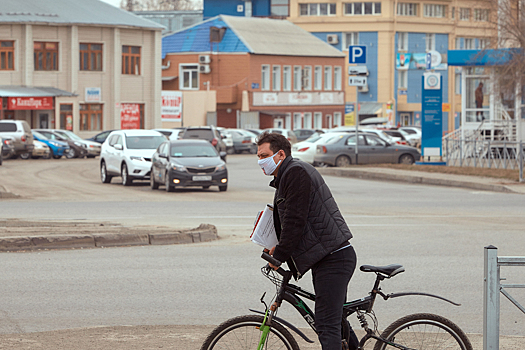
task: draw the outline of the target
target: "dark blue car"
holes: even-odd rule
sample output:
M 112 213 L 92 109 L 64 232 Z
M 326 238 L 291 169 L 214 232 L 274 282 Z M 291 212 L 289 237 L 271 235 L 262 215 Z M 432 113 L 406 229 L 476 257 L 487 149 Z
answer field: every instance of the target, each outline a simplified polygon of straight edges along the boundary
M 51 140 L 46 137 L 40 133 L 38 132 L 33 130 L 32 132 L 33 136 L 34 139 L 42 142 L 49 146 L 51 152 L 50 154 L 54 159 L 58 159 L 62 157 L 65 153 L 69 151 L 69 146 L 66 142 L 54 140 Z

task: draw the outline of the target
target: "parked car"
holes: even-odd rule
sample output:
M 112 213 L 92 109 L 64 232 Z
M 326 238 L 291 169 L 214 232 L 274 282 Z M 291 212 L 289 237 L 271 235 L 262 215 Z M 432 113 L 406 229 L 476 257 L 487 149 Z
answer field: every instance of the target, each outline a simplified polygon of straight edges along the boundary
M 255 134 L 256 137 L 260 135 L 263 131 L 264 130 L 254 128 L 250 128 L 246 129 L 247 128 L 243 129 L 246 130 L 254 134 Z
M 71 131 L 67 130 L 57 129 L 51 129 L 55 132 L 67 139 L 79 142 L 84 143 L 88 152 L 86 156 L 89 158 L 95 158 L 95 157 L 100 155 L 101 151 L 101 147 L 100 143 L 91 141 L 85 140 L 81 138 L 77 135 Z
M 284 136 L 289 140 L 291 144 L 293 144 L 297 142 L 297 137 L 293 130 L 274 128 L 268 128 L 270 129 L 265 129 L 262 131 L 267 131 L 271 133 L 276 133 L 280 134 Z
M 229 129 L 229 133 L 231 134 L 233 141 L 233 145 L 234 153 L 240 153 L 247 152 L 253 154 L 257 154 L 257 146 L 255 141 L 256 137 L 253 133 L 243 129 Z
M 102 145 L 102 150 L 100 154 L 100 169 L 101 181 L 109 184 L 114 176 L 120 176 L 123 185 L 128 186 L 132 184 L 133 180 L 145 180 L 149 179 L 151 167 L 151 157 L 160 144 L 168 139 L 159 132 L 151 130 L 118 130 L 112 132 L 107 139 Z
M 342 135 L 346 135 L 348 133 L 324 133 L 319 135 L 315 134 L 309 138 L 304 141 L 292 145 L 292 157 L 296 158 L 308 163 L 315 165 L 314 159 L 317 149 L 317 145 L 321 145 L 330 142 L 331 139 L 338 137 Z
M 177 140 L 181 135 L 184 130 L 184 128 L 175 128 L 173 129 L 151 129 L 161 133 L 166 136 L 169 140 Z
M 225 162 L 221 158 L 218 152 L 210 143 L 205 140 L 176 140 L 162 143 L 155 152 L 152 157 L 150 183 L 152 189 L 158 189 L 159 184 L 164 184 L 166 191 L 171 193 L 176 187 L 199 186 L 206 190 L 211 186 L 218 186 L 219 191 L 226 191 L 228 184 L 228 174 Z
M 398 130 L 390 129 L 392 130 L 382 130 L 388 135 L 389 135 L 396 144 L 405 145 L 409 145 L 409 144 L 402 131 Z
M 35 140 L 33 141 L 34 147 L 31 156 L 33 159 L 42 158 L 46 159 L 50 158 L 51 151 L 49 146 L 48 146 L 44 143 L 40 141 Z
M 0 120 L 0 137 L 5 138 L 11 138 L 11 145 L 13 148 L 13 153 L 12 157 L 15 158 L 24 153 L 31 153 L 34 147 L 33 142 L 33 136 L 31 130 L 28 123 L 24 120 Z
M 0 142 L 2 145 L 2 150 L 0 153 L 2 154 L 2 158 L 5 159 L 7 159 L 13 156 L 14 154 L 14 148 L 12 145 L 12 139 L 10 138 L 4 138 L 0 137 Z
M 362 132 L 370 133 L 374 134 L 379 137 L 385 141 L 389 143 L 395 143 L 391 136 L 385 133 L 383 129 L 378 129 L 370 127 L 359 127 L 359 131 Z M 339 127 L 332 129 L 330 129 L 329 132 L 342 132 L 355 133 L 355 126 L 341 126 L 343 127 Z
M 90 141 L 99 143 L 100 144 L 104 143 L 104 142 L 112 131 L 116 131 L 114 130 L 107 130 L 93 136 L 93 137 L 85 139 L 86 141 Z
M 233 137 L 228 129 L 221 127 L 217 127 L 217 129 L 220 133 L 222 139 L 226 146 L 226 150 L 227 154 L 231 154 L 234 153 Z
M 67 159 L 78 158 L 83 158 L 88 155 L 87 147 L 85 143 L 79 141 L 75 141 L 71 139 L 65 138 L 64 135 L 53 130 L 43 129 L 37 129 L 38 132 L 46 137 L 51 140 L 55 140 L 65 142 L 69 145 L 70 149 L 65 155 Z
M 0 166 L 2 165 L 3 161 L 3 141 L 1 137 L 0 139 Z
M 416 148 L 400 145 L 390 143 L 371 133 L 359 133 L 358 156 L 358 164 L 398 163 L 409 164 L 413 164 L 416 160 L 420 158 L 420 153 Z M 356 163 L 355 147 L 356 145 L 356 136 L 354 132 L 345 134 L 330 140 L 326 145 L 317 145 L 317 149 L 314 161 L 318 163 L 322 163 L 330 166 L 345 167 Z
M 66 142 L 55 140 L 48 139 L 47 137 L 40 133 L 36 130 L 32 130 L 32 134 L 34 139 L 42 142 L 46 144 L 50 149 L 50 156 L 55 159 L 59 159 L 69 151 L 70 147 Z M 30 156 L 29 152 L 27 156 Z
M 406 133 L 405 137 L 408 141 L 413 147 L 419 147 L 421 143 L 421 139 L 422 135 L 421 128 L 416 126 L 404 126 L 397 129 L 399 130 Z
M 216 127 L 212 126 L 204 126 L 200 127 L 190 127 L 186 128 L 183 134 L 179 139 L 201 139 L 209 141 L 216 149 L 219 153 L 227 151 L 226 146 L 219 132 Z
M 299 142 L 304 141 L 310 137 L 315 134 L 319 134 L 324 133 L 324 131 L 319 129 L 295 129 L 294 132 L 297 138 L 298 143 Z

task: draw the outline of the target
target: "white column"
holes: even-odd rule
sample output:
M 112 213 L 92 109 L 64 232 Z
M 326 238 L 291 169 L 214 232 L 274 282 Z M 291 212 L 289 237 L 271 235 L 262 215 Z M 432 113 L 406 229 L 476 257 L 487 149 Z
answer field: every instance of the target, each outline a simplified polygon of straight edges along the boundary
M 28 24 L 23 25 L 23 30 L 22 55 L 22 59 L 21 63 L 22 65 L 21 69 L 22 73 L 22 85 L 28 86 L 32 86 L 33 84 L 34 59 L 33 56 L 33 34 L 32 25 Z
M 79 88 L 78 83 L 78 75 L 80 67 L 79 62 L 79 45 L 78 30 L 78 26 L 71 26 L 70 33 L 70 48 L 71 52 L 70 61 L 70 82 L 69 91 L 80 96 L 78 100 L 84 100 L 84 91 L 78 91 Z M 79 112 L 78 103 L 75 103 L 73 106 L 72 116 L 73 114 L 73 132 L 76 133 L 80 130 L 80 116 Z
M 113 28 L 113 47 L 108 49 L 111 53 L 112 60 L 113 78 L 111 83 L 112 89 L 111 97 L 109 101 L 110 106 L 106 106 L 105 114 L 114 117 L 110 120 L 111 117 L 104 117 L 105 121 L 110 121 L 105 129 L 120 129 L 120 107 L 117 106 L 117 102 L 120 106 L 121 96 L 122 63 L 122 50 L 120 36 L 120 28 Z
M 145 119 L 145 128 L 158 128 L 162 127 L 161 114 L 161 102 L 160 102 L 162 86 L 162 62 L 161 58 L 162 52 L 161 48 L 162 46 L 162 38 L 160 30 L 155 30 L 152 34 L 154 38 L 154 46 L 153 50 L 154 58 L 152 63 L 153 67 L 152 71 L 153 77 L 149 78 L 153 80 L 153 88 L 147 101 L 150 101 L 151 106 L 148 108 L 151 112 L 149 118 Z

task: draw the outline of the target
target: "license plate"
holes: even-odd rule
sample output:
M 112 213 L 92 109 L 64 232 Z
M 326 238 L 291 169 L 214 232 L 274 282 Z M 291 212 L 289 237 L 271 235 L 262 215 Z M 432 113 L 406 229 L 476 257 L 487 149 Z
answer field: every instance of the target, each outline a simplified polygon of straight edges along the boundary
M 210 181 L 212 180 L 212 176 L 193 176 L 193 181 Z

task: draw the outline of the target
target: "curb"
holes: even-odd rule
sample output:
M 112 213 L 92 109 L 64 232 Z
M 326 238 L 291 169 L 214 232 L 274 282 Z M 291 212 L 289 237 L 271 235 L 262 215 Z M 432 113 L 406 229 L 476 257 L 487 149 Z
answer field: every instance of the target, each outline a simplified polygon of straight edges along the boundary
M 171 233 L 141 233 L 119 234 L 113 233 L 59 235 L 17 237 L 4 237 L 0 238 L 0 252 L 17 251 L 31 251 L 45 249 L 77 249 L 128 246 L 158 245 L 179 244 L 206 242 L 218 239 L 217 230 L 215 226 L 207 224 L 201 224 L 199 227 L 188 230 L 175 231 Z
M 20 196 L 9 191 L 5 188 L 5 186 L 0 185 L 0 199 L 16 198 L 20 198 Z
M 510 193 L 521 193 L 516 191 L 515 191 L 504 185 L 457 180 L 451 178 L 443 179 L 422 176 L 401 174 L 383 173 L 358 169 L 340 168 L 316 168 L 323 175 L 358 178 L 368 180 L 381 180 L 402 182 L 420 184 L 442 186 L 467 188 L 471 189 L 488 191 Z

